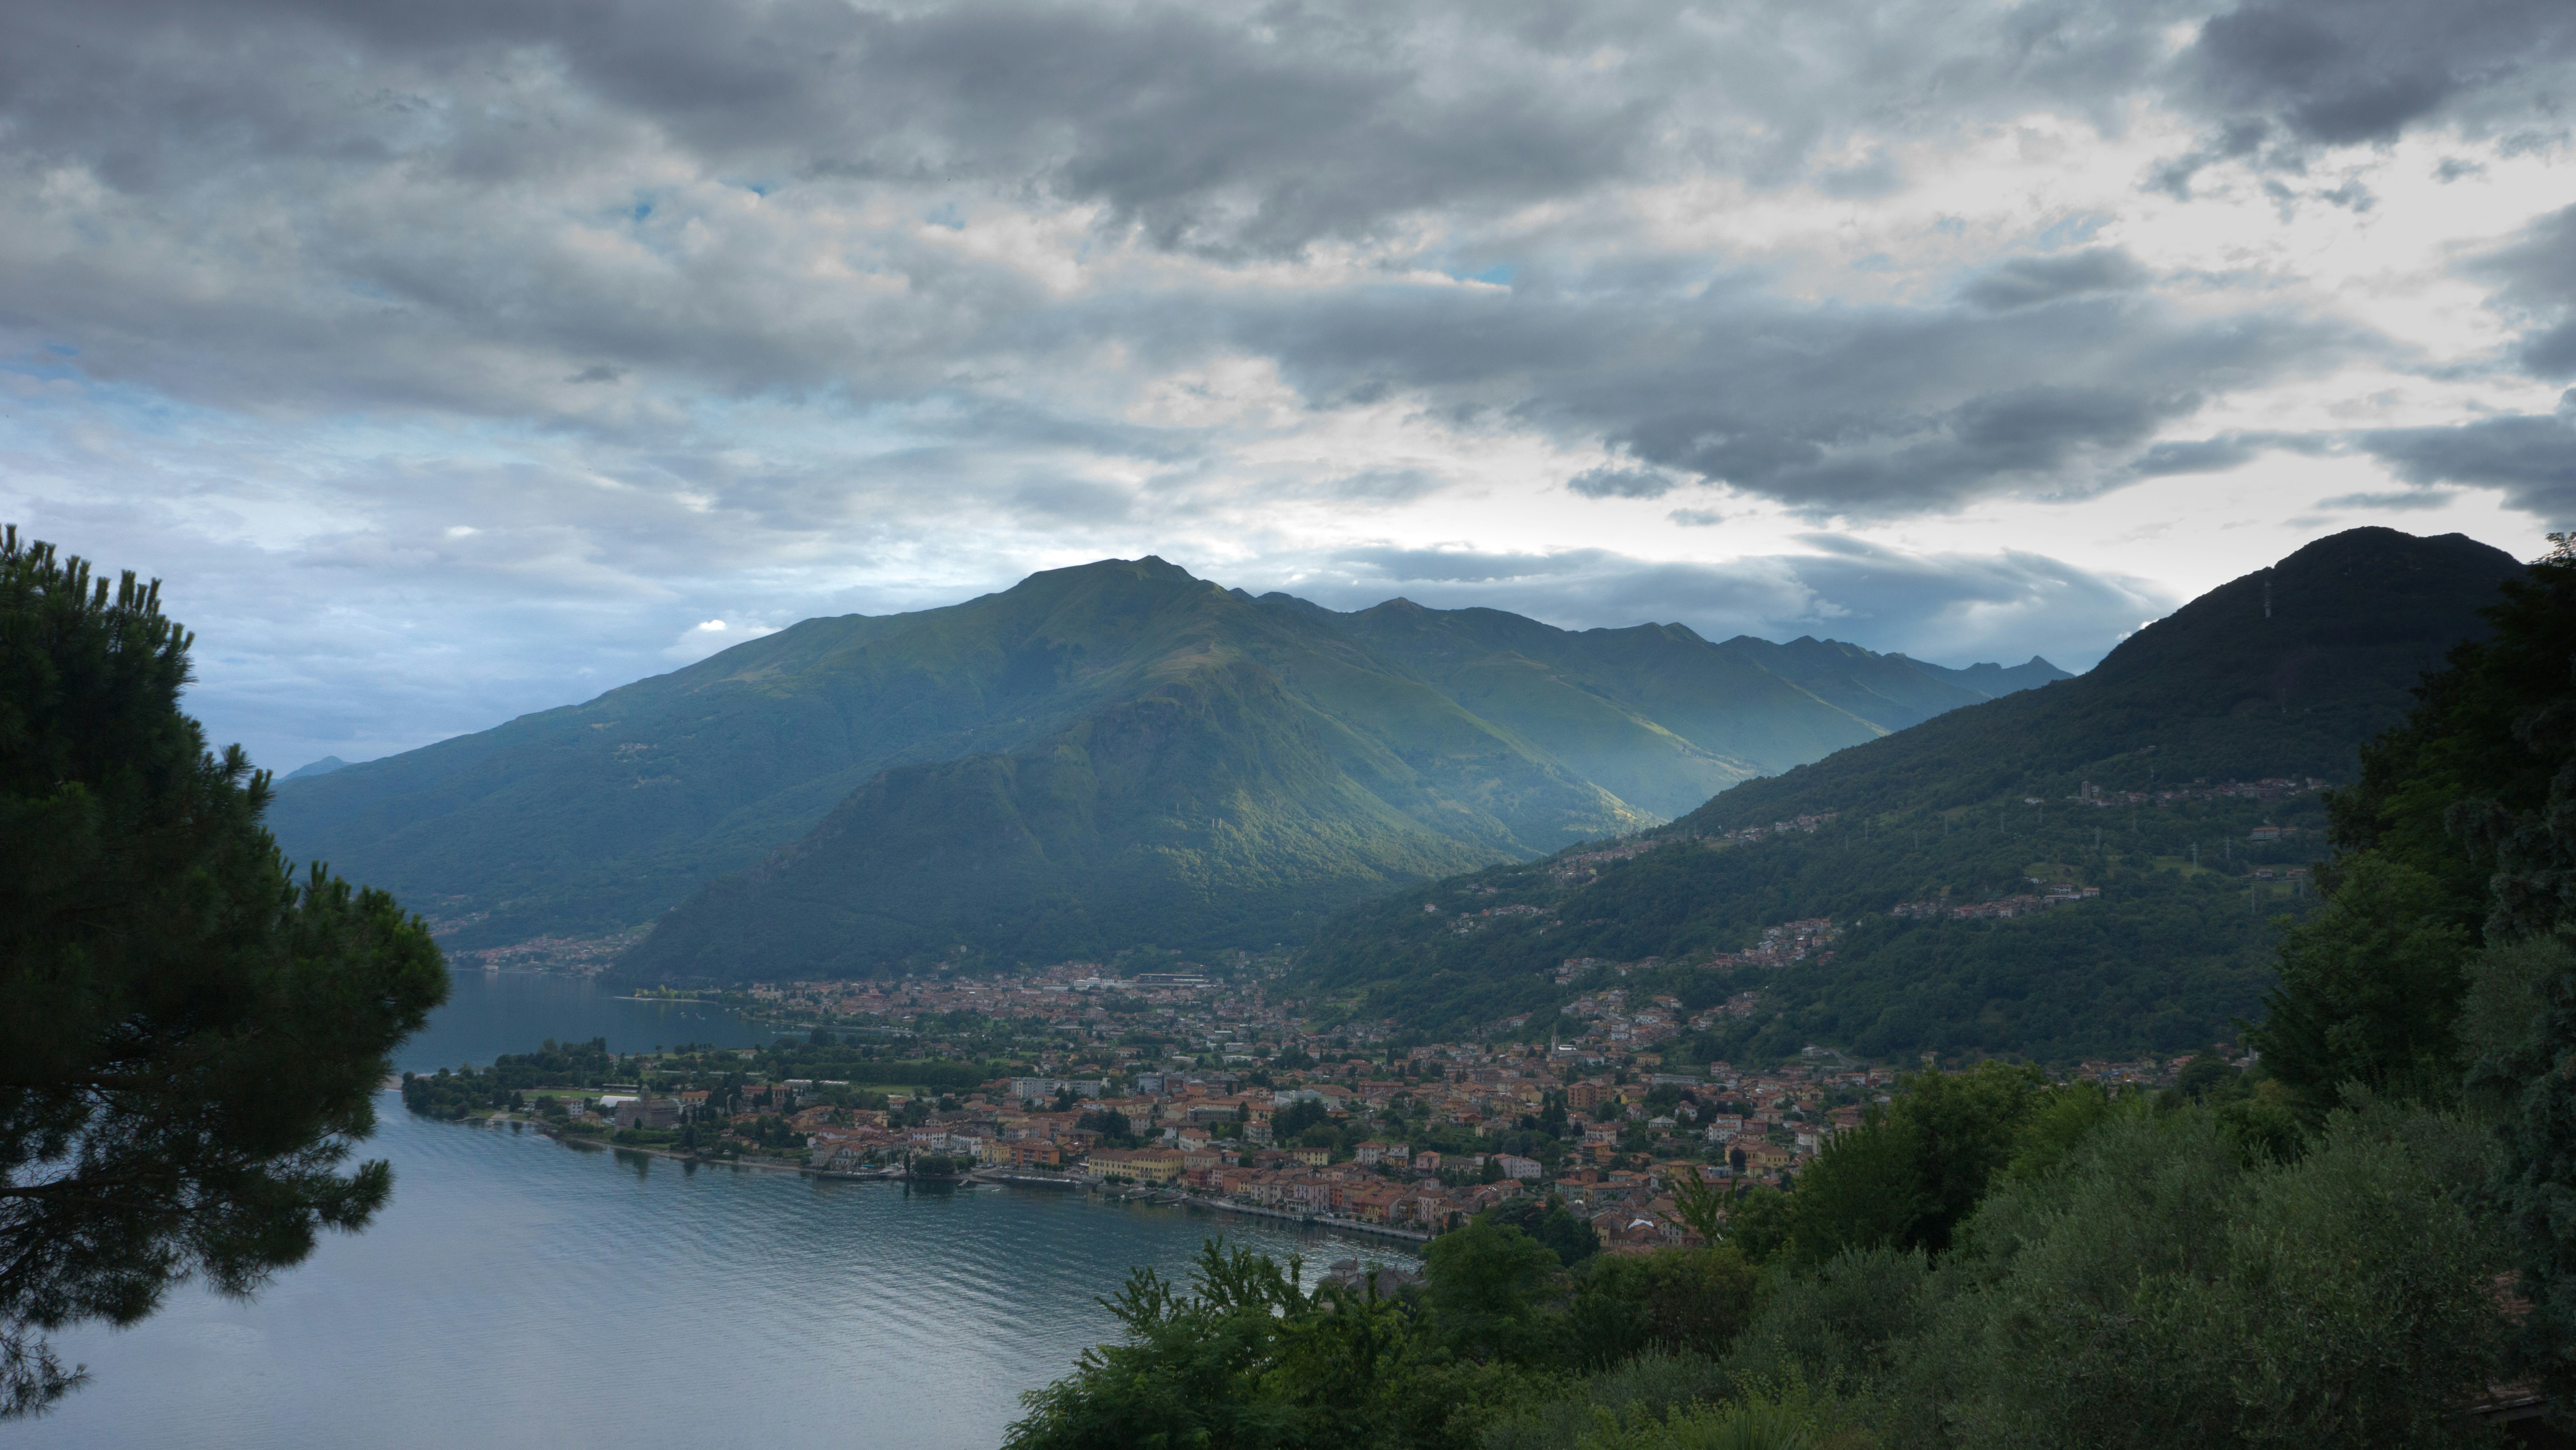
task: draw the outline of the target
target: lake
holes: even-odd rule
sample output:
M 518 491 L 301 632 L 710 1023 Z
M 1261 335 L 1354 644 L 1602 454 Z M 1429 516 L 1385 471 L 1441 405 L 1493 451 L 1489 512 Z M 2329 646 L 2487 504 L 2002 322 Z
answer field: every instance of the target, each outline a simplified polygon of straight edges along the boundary
M 485 1067 L 500 1053 L 533 1051 L 545 1038 L 577 1042 L 606 1036 L 611 1052 L 648 1051 L 692 1042 L 724 1047 L 747 1047 L 769 1042 L 777 1032 L 750 1024 L 728 1009 L 703 1002 L 646 1000 L 623 997 L 589 979 L 531 973 L 465 971 L 452 973 L 450 1000 L 396 1053 L 397 1068 L 422 1072 L 468 1064 Z
M 0 1428 L 0 1444 L 72 1447 L 542 1447 L 904 1447 L 939 1450 L 994 1446 L 1018 1410 L 1016 1394 L 1063 1375 L 1082 1348 L 1113 1335 L 1115 1323 L 1098 1304 L 1139 1263 L 1182 1277 L 1203 1236 L 1216 1232 L 1271 1253 L 1412 1263 L 1398 1245 L 1174 1209 L 1104 1205 L 1063 1190 L 828 1182 L 761 1170 L 697 1168 L 515 1132 L 414 1120 L 389 1092 L 368 1155 L 389 1159 L 397 1175 L 393 1201 L 364 1235 L 327 1237 L 312 1259 L 245 1304 L 187 1288 L 135 1330 L 86 1329 L 56 1337 L 64 1358 L 87 1364 L 95 1379 L 47 1419 Z M 616 999 L 545 991 L 540 977 L 481 984 L 558 1013 L 528 1038 L 610 1036 L 613 1047 L 724 1039 L 722 1020 L 629 1017 Z M 485 1060 L 470 1023 L 495 1021 L 471 974 L 462 978 L 438 1061 Z M 674 1037 L 618 1037 L 670 1027 Z

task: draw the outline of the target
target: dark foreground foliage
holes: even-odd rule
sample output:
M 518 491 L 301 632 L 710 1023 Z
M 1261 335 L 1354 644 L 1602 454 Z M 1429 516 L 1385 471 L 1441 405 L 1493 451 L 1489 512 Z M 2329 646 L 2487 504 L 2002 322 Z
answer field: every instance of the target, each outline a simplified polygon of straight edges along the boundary
M 1492 1218 L 1433 1242 L 1423 1284 L 1390 1297 L 1298 1288 L 1296 1272 L 1211 1248 L 1194 1294 L 1140 1278 L 1119 1306 L 1129 1334 L 1029 1401 L 1013 1445 L 1483 1446 L 1493 1450 L 1683 1450 L 1687 1447 L 2065 1447 L 2495 1445 L 2501 1429 L 2474 1411 L 2501 1383 L 2538 1383 L 2563 1423 L 2576 1405 L 2576 549 L 2556 544 L 2488 615 L 2492 636 L 2454 651 L 2404 720 L 2367 749 L 2361 783 L 2330 798 L 2333 847 L 2314 914 L 2283 923 L 2252 1069 L 2203 1055 L 2164 1093 L 2115 1095 L 2001 1063 L 1914 1078 L 1884 1111 L 1837 1138 L 1788 1190 L 1682 1191 L 1678 1210 L 1713 1246 L 1576 1261 Z
M 320 1229 L 359 1229 L 388 1197 L 392 1174 L 381 1161 L 348 1166 L 352 1142 L 367 1135 L 390 1052 L 446 994 L 446 971 L 424 927 L 382 892 L 354 889 L 321 868 L 294 873 L 260 823 L 270 786 L 235 746 L 216 756 L 179 706 L 191 636 L 159 612 L 158 585 L 106 581 L 9 530 L 0 535 L 0 1417 L 40 1411 L 79 1381 L 46 1349 L 42 1333 L 85 1319 L 128 1325 L 151 1313 L 171 1285 L 198 1274 L 224 1292 L 246 1293 L 310 1253 Z

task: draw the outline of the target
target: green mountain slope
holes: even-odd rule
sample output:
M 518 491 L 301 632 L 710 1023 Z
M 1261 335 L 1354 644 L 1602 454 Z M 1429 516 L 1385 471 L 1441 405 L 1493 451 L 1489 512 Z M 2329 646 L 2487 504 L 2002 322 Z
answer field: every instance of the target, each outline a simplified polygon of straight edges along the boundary
M 1343 615 L 1274 593 L 1263 604 L 1330 624 L 1373 652 L 1646 810 L 1670 816 L 1692 809 L 1718 791 L 2026 685 L 2005 682 L 2001 666 L 1977 666 L 1987 688 L 1946 678 L 1939 667 L 1808 637 L 1783 645 L 1742 636 L 1714 645 L 1680 624 L 1568 631 L 1492 609 L 1433 610 L 1402 599 Z M 2036 660 L 2012 678 L 2035 684 L 2064 673 Z
M 2357 745 L 2401 714 L 2419 672 L 2480 626 L 2475 614 L 2520 567 L 2506 555 L 2458 536 L 2426 540 L 2372 528 L 2317 541 L 2270 569 L 2223 586 L 2130 638 L 2092 673 L 1950 713 L 1782 775 L 1737 786 L 1636 845 L 1656 847 L 1629 858 L 1503 866 L 1360 907 L 1329 923 L 1300 963 L 1310 982 L 1348 994 L 1352 1012 L 1433 1027 L 1537 1014 L 1607 981 L 1600 969 L 1568 975 L 1566 961 L 1663 962 L 1620 981 L 1635 994 L 1670 993 L 1693 1012 L 1753 991 L 1749 1009 L 1692 1040 L 1692 1052 L 1769 1054 L 1819 1043 L 1874 1053 L 2009 1052 L 2056 1058 L 2186 1049 L 2224 1033 L 2231 1016 L 2253 1012 L 2268 976 L 2270 914 L 2301 907 L 2287 871 L 2316 852 L 2323 807 L 2313 791 L 2217 794 L 2210 785 L 2287 776 L 2350 780 Z M 1698 965 L 1749 946 L 1767 925 L 1824 916 L 1844 927 L 1830 955 L 1773 965 Z M 2102 896 L 2006 920 L 1958 919 L 1946 909 L 2045 889 L 2031 879 L 2099 886 Z M 1778 821 L 1836 814 L 1813 831 L 1773 831 Z M 2167 799 L 2076 798 L 2087 785 Z M 1895 904 L 1943 902 L 1922 916 L 1890 916 Z M 2258 824 L 2304 832 L 2255 842 Z
M 1553 849 L 1571 836 L 1645 824 L 1650 819 L 1421 684 L 1388 671 L 1335 632 L 1271 616 L 1157 559 L 1044 572 L 1003 593 L 912 615 L 811 620 L 674 673 L 613 690 L 595 700 L 282 788 L 272 818 L 288 851 L 328 859 L 464 925 L 450 939 L 465 947 L 553 932 L 609 931 L 649 919 L 718 874 L 744 866 L 815 825 L 837 802 L 882 769 L 1027 748 L 1153 686 L 1178 660 L 1222 642 L 1294 679 L 1290 691 L 1325 718 L 1329 753 L 1392 809 L 1491 859 Z
M 747 873 L 722 879 L 667 916 L 620 970 L 650 981 L 863 974 L 909 959 L 1058 960 L 1140 942 L 1257 945 L 1308 932 L 1324 914 L 1402 883 L 1490 860 L 1492 853 L 1437 833 L 1374 795 L 1336 758 L 1335 723 L 1288 693 L 1273 670 L 1240 656 L 1175 664 L 1172 678 L 1024 752 L 897 768 L 869 780 L 808 835 Z
M 966 943 L 983 952 L 1045 952 L 1084 936 L 1031 927 L 1033 902 L 1074 894 L 1092 932 L 1126 931 L 1130 896 L 1179 913 L 1147 936 L 1172 944 L 1266 944 L 1370 890 L 1653 824 L 1730 785 L 1979 697 L 1898 658 L 1816 641 L 1711 645 L 1677 625 L 1571 632 L 1490 610 L 1426 611 L 1401 602 L 1347 616 L 1278 594 L 1258 601 L 1150 558 L 1051 571 L 961 605 L 884 618 L 817 619 L 587 702 L 391 758 L 285 783 L 272 816 L 283 845 L 420 901 L 459 949 L 631 930 L 785 847 L 806 866 L 759 910 L 821 911 L 889 959 Z M 1190 813 L 1157 815 L 1113 781 L 1099 786 L 1118 809 L 1079 829 L 1057 815 L 1069 745 L 1186 686 L 1199 730 L 1235 733 L 1260 770 L 1153 786 L 1233 823 L 1239 834 L 1199 840 Z M 902 863 L 823 868 L 819 858 L 936 824 L 949 819 L 1019 822 L 933 851 L 916 843 Z M 1158 758 L 1160 770 L 1215 769 L 1213 747 Z M 1229 883 L 1223 910 L 1187 905 L 1198 880 Z M 691 961 L 680 928 L 643 960 Z M 1258 719 L 1206 702 L 1269 699 Z M 983 871 L 987 887 L 953 893 L 926 883 L 965 881 Z M 806 939 L 807 925 L 782 923 L 774 942 Z

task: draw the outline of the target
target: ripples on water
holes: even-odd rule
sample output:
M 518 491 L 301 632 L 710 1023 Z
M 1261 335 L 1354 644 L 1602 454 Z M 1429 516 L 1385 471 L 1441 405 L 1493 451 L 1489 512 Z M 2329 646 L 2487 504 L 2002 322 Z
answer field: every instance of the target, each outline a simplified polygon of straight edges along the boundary
M 1201 1239 L 1214 1232 L 1275 1254 L 1411 1262 L 1392 1245 L 1167 1209 L 1102 1205 L 1059 1190 L 920 1189 L 747 1170 L 695 1169 L 637 1155 L 569 1148 L 538 1136 L 414 1120 L 387 1094 L 383 1127 L 367 1151 L 395 1164 L 395 1199 L 365 1235 L 328 1237 L 313 1258 L 245 1305 L 187 1289 L 135 1331 L 80 1331 L 58 1340 L 96 1379 L 47 1420 L 0 1429 L 0 1443 L 91 1447 L 615 1447 L 905 1447 L 916 1450 L 993 1446 L 1019 1411 L 1015 1395 L 1064 1374 L 1079 1351 L 1116 1328 L 1094 1297 L 1113 1293 L 1133 1263 L 1183 1277 Z

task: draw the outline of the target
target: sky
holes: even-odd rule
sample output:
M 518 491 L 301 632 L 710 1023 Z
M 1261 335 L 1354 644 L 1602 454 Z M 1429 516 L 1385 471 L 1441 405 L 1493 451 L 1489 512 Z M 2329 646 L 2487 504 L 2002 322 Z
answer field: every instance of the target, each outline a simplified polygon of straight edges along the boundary
M 18 0 L 0 60 L 0 520 L 106 567 L 153 575 L 198 640 L 190 708 L 265 766 L 369 758 L 581 699 L 811 616 L 957 603 L 1045 568 L 1153 553 L 1218 582 L 1355 609 L 1388 598 L 1512 609 L 1573 629 L 1678 620 L 1713 638 L 1817 634 L 1957 665 L 2040 655 L 2077 670 L 2186 599 L 2345 527 L 2467 534 L 2527 559 L 2576 516 L 2576 10 L 2562 0 L 1651 3 L 874 4 L 837 0 L 451 0 L 412 6 L 288 0 Z

